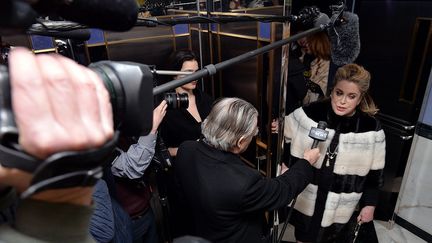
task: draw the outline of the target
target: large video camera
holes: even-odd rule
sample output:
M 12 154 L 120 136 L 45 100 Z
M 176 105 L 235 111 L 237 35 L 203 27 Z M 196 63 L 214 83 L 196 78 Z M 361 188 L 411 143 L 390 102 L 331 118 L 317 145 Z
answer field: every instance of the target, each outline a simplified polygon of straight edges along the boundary
M 4 65 L 0 65 L 0 154 L 2 166 L 17 168 L 34 174 L 27 196 L 44 188 L 61 188 L 79 185 L 91 185 L 101 174 L 101 167 L 104 163 L 106 156 L 111 153 L 118 135 L 101 149 L 76 152 L 69 151 L 55 154 L 43 161 L 34 158 L 21 151 L 17 140 L 18 132 L 13 115 L 8 68 Z M 187 107 L 188 103 L 187 96 L 173 93 L 164 94 L 168 89 L 157 93 L 153 88 L 154 71 L 150 66 L 138 63 L 126 62 L 101 61 L 88 65 L 103 81 L 105 86 L 109 93 L 113 111 L 115 129 L 124 135 L 138 136 L 148 134 L 152 127 L 154 100 L 154 95 L 162 95 L 171 108 Z M 6 0 L 0 2 L 0 35 L 6 35 L 22 33 L 44 12 L 49 13 L 55 12 L 61 18 L 75 21 L 93 27 L 109 30 L 127 30 L 134 26 L 138 13 L 135 0 L 107 1 L 77 0 L 73 1 L 47 0 L 32 1 L 33 5 L 25 1 L 13 0 Z M 14 21 L 22 15 L 28 16 L 20 21 Z M 22 14 L 27 12 L 36 13 L 31 15 Z M 135 6 L 131 8 L 126 8 L 127 4 Z
M 138 63 L 126 62 L 102 61 L 90 64 L 89 68 L 96 72 L 103 81 L 105 86 L 109 93 L 113 111 L 115 128 L 121 131 L 124 135 L 135 136 L 148 134 L 152 127 L 153 101 L 158 102 L 162 101 L 160 97 L 166 100 L 169 109 L 187 108 L 189 103 L 187 94 L 165 93 L 158 95 L 153 98 L 153 89 L 155 77 L 156 77 L 154 67 Z M 12 109 L 10 105 L 10 98 L 9 75 L 5 66 L 1 66 L 0 71 L 0 86 L 4 95 L 2 95 L 3 102 L 0 105 L 2 115 L 0 121 L 0 139 L 10 133 L 17 133 L 16 125 L 13 118 Z

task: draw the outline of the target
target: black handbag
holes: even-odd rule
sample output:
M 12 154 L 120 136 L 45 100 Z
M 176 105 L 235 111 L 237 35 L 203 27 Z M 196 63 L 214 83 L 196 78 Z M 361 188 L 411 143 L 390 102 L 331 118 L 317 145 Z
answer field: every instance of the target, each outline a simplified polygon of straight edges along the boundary
M 353 214 L 348 223 L 344 226 L 342 230 L 338 235 L 335 242 L 339 243 L 378 243 L 378 241 L 374 225 L 372 221 L 367 223 L 361 223 L 357 222 L 358 212 Z

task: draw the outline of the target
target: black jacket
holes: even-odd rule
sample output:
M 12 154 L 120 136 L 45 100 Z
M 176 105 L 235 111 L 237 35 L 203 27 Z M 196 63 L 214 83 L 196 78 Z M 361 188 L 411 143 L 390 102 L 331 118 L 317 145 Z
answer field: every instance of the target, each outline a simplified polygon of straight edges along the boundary
M 302 159 L 287 172 L 276 178 L 269 179 L 264 177 L 256 170 L 243 163 L 239 156 L 229 152 L 224 152 L 214 148 L 201 141 L 187 141 L 180 146 L 174 170 L 182 193 L 190 214 L 193 219 L 193 227 L 195 231 L 189 233 L 216 242 L 265 242 L 264 225 L 264 211 L 273 210 L 286 205 L 299 193 L 303 190 L 310 181 L 312 176 L 312 166 L 306 161 Z

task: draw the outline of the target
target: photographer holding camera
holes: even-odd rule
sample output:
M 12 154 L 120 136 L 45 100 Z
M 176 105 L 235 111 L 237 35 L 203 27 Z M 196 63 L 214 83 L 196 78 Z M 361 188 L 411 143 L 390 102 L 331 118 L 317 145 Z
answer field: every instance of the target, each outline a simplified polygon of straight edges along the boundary
M 103 241 L 107 240 L 115 242 L 136 242 L 157 243 L 158 239 L 153 211 L 150 206 L 151 192 L 148 180 L 148 175 L 147 170 L 154 157 L 157 138 L 157 130 L 166 113 L 167 103 L 164 99 L 153 111 L 153 125 L 150 134 L 136 138 L 132 137 L 122 137 L 115 153 L 116 157 L 112 162 L 111 167 L 104 169 L 104 182 L 98 184 L 95 193 L 93 197 L 96 203 L 95 211 L 91 221 L 90 231 L 95 239 L 99 241 Z M 107 224 L 112 225 L 113 231 L 108 234 Z M 107 206 L 105 200 L 111 200 L 111 206 Z
M 68 59 L 58 55 L 40 55 L 36 56 L 26 49 L 22 48 L 15 48 L 10 52 L 9 65 L 13 110 L 19 134 L 19 147 L 28 154 L 43 161 L 51 155 L 67 151 L 83 152 L 93 149 L 98 150 L 113 138 L 113 116 L 108 93 L 99 77 L 92 71 Z M 0 242 L 94 242 L 88 231 L 88 225 L 92 210 L 91 203 L 92 185 L 86 185 L 43 190 L 20 202 L 16 212 L 14 225 L 0 225 Z M 14 167 L 4 167 L 5 161 L 1 161 L 0 172 L 0 186 L 5 193 L 11 186 L 18 192 L 23 192 L 29 187 L 33 178 L 33 174 Z M 75 161 L 68 161 L 71 165 Z

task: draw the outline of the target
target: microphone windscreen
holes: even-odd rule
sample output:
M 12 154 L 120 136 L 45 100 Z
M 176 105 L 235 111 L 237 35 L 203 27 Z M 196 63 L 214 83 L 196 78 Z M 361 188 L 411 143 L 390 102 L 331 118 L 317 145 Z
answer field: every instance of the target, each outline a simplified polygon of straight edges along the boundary
M 340 24 L 330 28 L 328 28 L 328 32 L 331 44 L 331 56 L 333 63 L 338 66 L 342 66 L 349 63 L 353 63 L 359 55 L 360 51 L 359 19 L 357 15 L 353 13 L 349 12 L 344 12 L 343 17 L 344 21 Z
M 74 0 L 70 1 L 46 0 L 40 0 L 33 6 L 38 12 L 46 14 L 55 14 L 65 19 L 96 28 L 100 28 L 105 30 L 122 31 L 126 31 L 132 28 L 136 23 L 138 15 L 138 3 L 134 0 Z

